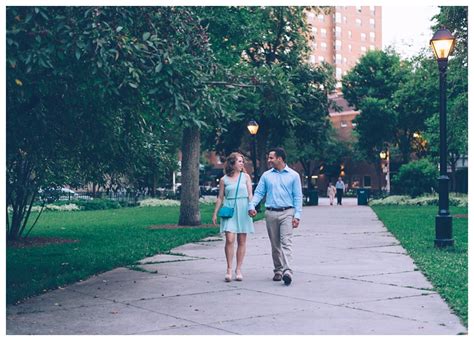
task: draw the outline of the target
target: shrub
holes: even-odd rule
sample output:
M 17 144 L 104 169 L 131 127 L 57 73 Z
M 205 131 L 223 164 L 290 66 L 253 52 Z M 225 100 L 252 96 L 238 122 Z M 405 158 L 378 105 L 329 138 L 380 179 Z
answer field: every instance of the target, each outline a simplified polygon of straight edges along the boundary
M 146 199 L 139 202 L 139 206 L 143 207 L 148 206 L 180 206 L 180 201 L 167 199 L 156 199 L 150 198 L 152 199 Z
M 119 202 L 113 200 L 103 199 L 96 199 L 92 200 L 79 200 L 75 203 L 82 208 L 81 209 L 86 211 L 93 210 L 99 210 L 112 209 L 121 208 L 121 206 Z
M 371 200 L 369 204 L 372 205 L 402 205 L 425 206 L 438 206 L 438 196 L 431 194 L 424 194 L 426 195 L 413 198 L 407 196 L 403 196 L 395 195 L 387 197 L 383 199 Z M 449 205 L 455 207 L 468 207 L 468 199 L 467 195 L 463 194 L 453 193 L 449 193 Z
M 397 193 L 409 195 L 413 198 L 425 193 L 430 193 L 433 189 L 437 190 L 437 180 L 438 172 L 436 166 L 426 159 L 416 160 L 400 167 L 399 173 L 393 178 L 393 185 Z
M 402 205 L 407 204 L 407 202 L 410 198 L 409 196 L 393 195 L 385 198 L 372 200 L 370 202 L 371 205 Z

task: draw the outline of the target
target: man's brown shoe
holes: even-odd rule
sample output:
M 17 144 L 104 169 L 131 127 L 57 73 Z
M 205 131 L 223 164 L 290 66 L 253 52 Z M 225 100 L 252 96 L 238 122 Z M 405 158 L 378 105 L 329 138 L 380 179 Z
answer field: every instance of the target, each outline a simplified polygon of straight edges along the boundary
M 273 281 L 281 281 L 282 279 L 282 274 L 278 273 L 275 273 L 274 278 L 273 276 Z

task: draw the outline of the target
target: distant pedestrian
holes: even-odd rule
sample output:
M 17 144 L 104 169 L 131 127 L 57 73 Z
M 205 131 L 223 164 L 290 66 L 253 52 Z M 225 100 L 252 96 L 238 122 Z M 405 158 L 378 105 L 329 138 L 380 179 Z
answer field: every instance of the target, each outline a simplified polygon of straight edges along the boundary
M 345 188 L 345 185 L 341 177 L 339 177 L 337 182 L 335 186 L 336 190 L 337 201 L 337 205 L 342 205 L 342 199 Z
M 330 182 L 327 189 L 327 194 L 329 198 L 330 205 L 333 205 L 334 200 L 336 193 L 336 189 L 332 183 Z
M 286 165 L 286 151 L 282 148 L 275 148 L 270 150 L 268 157 L 268 164 L 271 169 L 265 172 L 262 176 L 255 190 L 254 196 L 249 205 L 249 215 L 253 218 L 256 214 L 255 206 L 266 196 L 265 208 L 266 207 L 265 215 L 267 230 L 271 245 L 274 268 L 274 281 L 279 281 L 283 280 L 286 285 L 291 284 L 293 277 L 293 271 L 291 267 L 292 253 L 292 239 L 293 229 L 298 227 L 302 210 L 302 190 L 300 177 L 298 173 Z
M 232 279 L 232 268 L 235 238 L 237 234 L 237 251 L 236 253 L 237 263 L 235 272 L 237 281 L 242 281 L 243 277 L 241 269 L 246 250 L 246 243 L 247 233 L 254 233 L 253 219 L 248 216 L 248 202 L 252 199 L 252 182 L 249 175 L 245 172 L 243 155 L 234 151 L 227 157 L 225 165 L 225 175 L 220 179 L 219 186 L 219 192 L 212 219 L 213 223 L 217 225 L 217 216 L 221 205 L 234 209 L 232 217 L 226 218 L 220 218 L 220 233 L 224 232 L 226 240 L 225 245 L 225 253 L 227 264 L 227 270 L 224 280 L 229 283 Z

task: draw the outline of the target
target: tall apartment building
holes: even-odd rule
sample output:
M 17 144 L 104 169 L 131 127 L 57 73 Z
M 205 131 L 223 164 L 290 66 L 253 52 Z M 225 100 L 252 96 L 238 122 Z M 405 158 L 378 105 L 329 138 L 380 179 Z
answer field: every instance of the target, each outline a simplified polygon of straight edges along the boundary
M 340 80 L 357 62 L 360 57 L 370 50 L 382 49 L 382 45 L 381 6 L 336 6 L 331 8 L 331 14 L 317 14 L 313 12 L 307 12 L 307 18 L 313 38 L 310 44 L 312 52 L 309 58 L 309 63 L 320 63 L 324 61 L 335 66 L 336 78 L 339 81 L 337 87 L 340 88 Z

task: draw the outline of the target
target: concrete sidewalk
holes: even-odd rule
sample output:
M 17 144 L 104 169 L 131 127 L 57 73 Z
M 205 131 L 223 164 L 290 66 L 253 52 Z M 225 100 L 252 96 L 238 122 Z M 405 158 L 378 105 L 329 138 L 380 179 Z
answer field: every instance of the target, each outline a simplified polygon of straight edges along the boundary
M 247 254 L 243 269 L 244 281 L 224 283 L 225 263 L 222 237 L 216 237 L 197 243 L 184 245 L 171 251 L 175 255 L 158 255 L 142 261 L 142 271 L 119 268 L 84 281 L 31 299 L 20 305 L 7 307 L 7 334 L 438 334 L 455 334 L 468 332 L 428 282 L 393 236 L 389 233 L 368 206 L 356 206 L 353 199 L 343 199 L 343 206 L 328 206 L 323 199 L 318 207 L 304 207 L 302 225 L 294 232 L 294 282 L 289 286 L 272 281 L 273 274 L 269 243 L 264 222 L 256 223 L 256 233 L 249 237 Z

